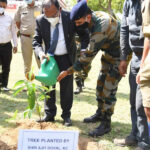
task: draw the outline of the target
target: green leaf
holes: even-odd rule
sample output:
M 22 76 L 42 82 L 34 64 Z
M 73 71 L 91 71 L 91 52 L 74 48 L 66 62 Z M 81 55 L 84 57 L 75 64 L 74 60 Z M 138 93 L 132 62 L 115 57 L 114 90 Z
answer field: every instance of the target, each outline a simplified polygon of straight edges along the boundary
M 51 96 L 44 94 L 42 94 L 38 96 L 38 101 L 43 101 L 45 99 L 51 98 L 49 97 Z
M 26 80 L 20 80 L 16 82 L 13 88 L 15 88 L 15 87 L 20 85 L 26 82 L 24 81 Z
M 45 95 L 45 93 L 46 95 L 45 90 L 44 91 L 41 87 L 37 86 L 36 88 L 38 92 L 39 91 L 41 94 Z
M 23 112 L 24 120 L 28 114 L 28 113 L 30 109 L 27 109 Z
M 30 109 L 32 110 L 34 108 L 35 104 L 35 102 L 36 98 L 34 88 L 33 90 L 32 86 L 28 86 L 28 91 L 29 89 L 27 96 L 28 94 L 28 104 Z
M 30 119 L 32 115 L 32 112 L 34 111 L 30 110 L 29 109 L 28 116 L 29 120 Z
M 52 89 L 44 86 L 39 86 L 40 89 L 44 91 L 45 89 L 45 92 L 48 92 Z
M 41 106 L 40 105 L 36 105 L 36 113 L 39 115 L 41 112 Z
M 14 114 L 11 118 L 4 120 L 7 121 L 16 120 L 18 114 L 18 110 L 17 109 L 14 113 Z
M 25 88 L 25 86 L 23 86 L 18 88 L 14 91 L 13 95 L 15 96 Z

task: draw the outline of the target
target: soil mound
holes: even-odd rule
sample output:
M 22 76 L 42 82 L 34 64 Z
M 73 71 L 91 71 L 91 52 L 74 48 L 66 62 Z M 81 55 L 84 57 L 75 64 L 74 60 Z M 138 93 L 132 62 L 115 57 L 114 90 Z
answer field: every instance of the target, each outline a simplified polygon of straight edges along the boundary
M 40 124 L 34 121 L 30 120 L 24 120 L 22 121 L 16 122 L 16 128 L 8 130 L 0 136 L 0 150 L 17 150 L 18 136 L 19 130 L 22 129 L 39 129 L 46 130 L 50 129 L 54 130 L 60 130 L 60 128 L 58 129 L 58 127 L 53 123 L 42 123 Z M 78 145 L 78 150 L 103 150 L 101 145 L 97 145 L 99 144 L 97 142 L 93 142 L 93 141 L 87 138 L 81 137 L 80 135 Z

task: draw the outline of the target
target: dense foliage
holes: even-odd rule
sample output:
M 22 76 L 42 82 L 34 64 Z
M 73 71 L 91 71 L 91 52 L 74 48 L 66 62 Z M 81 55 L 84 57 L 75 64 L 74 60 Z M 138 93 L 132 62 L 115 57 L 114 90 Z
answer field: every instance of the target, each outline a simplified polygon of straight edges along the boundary
M 102 11 L 106 11 L 105 8 L 107 9 L 109 1 L 110 0 L 88 0 L 88 5 L 92 10 L 96 11 L 101 10 Z M 124 0 L 111 0 L 111 8 L 112 8 L 114 12 L 122 12 L 122 11 Z M 72 5 L 76 4 L 76 0 L 73 0 L 69 2 L 69 0 L 66 0 L 67 4 L 68 2 L 71 4 L 68 4 L 74 6 Z

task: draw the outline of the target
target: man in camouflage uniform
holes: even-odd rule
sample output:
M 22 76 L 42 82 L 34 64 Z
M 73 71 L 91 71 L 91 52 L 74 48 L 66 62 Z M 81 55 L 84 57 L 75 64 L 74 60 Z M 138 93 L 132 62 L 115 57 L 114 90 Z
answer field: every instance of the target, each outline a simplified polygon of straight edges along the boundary
M 18 30 L 19 29 L 20 34 L 21 46 L 24 63 L 24 66 L 25 74 L 31 70 L 32 59 L 32 55 L 33 51 L 32 44 L 33 37 L 35 30 L 36 21 L 35 21 L 37 16 L 41 14 L 42 10 L 41 6 L 36 4 L 34 0 L 25 0 L 26 4 L 24 5 L 19 6 L 15 15 L 15 19 L 14 17 Z M 38 66 L 39 68 L 40 66 L 40 62 L 36 57 L 36 59 Z
M 77 27 L 84 28 L 88 25 L 89 30 L 91 34 L 90 38 L 90 42 L 89 49 L 84 51 L 81 51 L 80 57 L 73 66 L 66 71 L 62 72 L 58 78 L 59 81 L 66 76 L 73 73 L 75 71 L 81 71 L 81 70 L 86 68 L 88 65 L 93 59 L 100 49 L 103 53 L 101 59 L 101 67 L 99 75 L 97 82 L 96 93 L 96 99 L 98 103 L 98 108 L 96 112 L 97 113 L 92 116 L 84 119 L 84 122 L 88 123 L 90 122 L 94 122 L 101 121 L 100 125 L 94 130 L 89 133 L 89 135 L 94 137 L 97 136 L 101 136 L 111 131 L 111 117 L 114 111 L 114 107 L 116 102 L 116 95 L 118 84 L 121 78 L 118 68 L 120 61 L 120 46 L 119 42 L 120 32 L 120 23 L 111 16 L 109 14 L 102 12 L 92 12 L 87 6 L 87 5 L 86 1 L 82 0 L 82 1 L 75 5 L 72 10 L 71 14 L 71 18 L 74 22 L 75 21 Z M 80 5 L 84 5 L 87 7 L 87 11 L 83 12 Z

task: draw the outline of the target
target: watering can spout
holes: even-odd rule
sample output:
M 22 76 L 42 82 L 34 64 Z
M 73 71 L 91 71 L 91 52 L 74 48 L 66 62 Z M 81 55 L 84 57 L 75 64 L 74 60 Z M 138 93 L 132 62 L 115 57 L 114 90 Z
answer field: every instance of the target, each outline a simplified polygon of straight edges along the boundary
M 47 80 L 48 76 L 44 74 L 40 74 L 42 75 L 37 75 L 36 74 L 35 79 L 43 83 L 44 82 Z
M 39 69 L 39 74 L 35 76 L 35 79 L 39 81 L 45 85 L 47 86 L 51 86 L 55 84 L 56 84 L 58 75 L 59 75 L 59 69 L 57 64 L 54 58 L 54 56 L 50 56 L 49 55 L 50 59 L 47 63 L 47 60 L 45 59 L 42 61 L 40 71 Z

